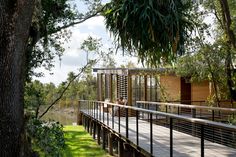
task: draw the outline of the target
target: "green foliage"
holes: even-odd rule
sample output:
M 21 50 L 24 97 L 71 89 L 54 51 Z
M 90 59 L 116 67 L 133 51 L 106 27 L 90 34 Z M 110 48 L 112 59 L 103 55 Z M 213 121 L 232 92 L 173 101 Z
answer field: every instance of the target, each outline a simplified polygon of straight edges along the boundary
M 29 135 L 29 136 L 32 140 L 33 147 L 36 151 L 37 150 L 39 149 L 42 153 L 43 151 L 44 156 L 51 157 L 56 157 L 60 156 L 62 151 L 65 146 L 64 134 L 63 130 L 63 126 L 57 122 L 51 121 L 45 122 L 38 119 L 32 118 L 34 119 L 30 119 L 28 124 L 27 125 L 27 131 Z
M 213 83 L 214 91 L 217 96 L 217 98 L 216 95 L 208 99 L 216 99 L 218 98 L 223 100 L 228 98 L 229 94 L 227 91 L 227 85 L 225 67 L 226 54 L 225 49 L 223 42 L 216 42 L 213 44 L 205 44 L 203 47 L 203 44 L 201 48 L 197 53 L 193 54 L 186 55 L 178 59 L 178 61 L 176 65 L 176 71 L 177 75 L 179 75 L 183 77 L 191 77 L 191 81 L 196 82 L 207 80 L 211 81 Z
M 229 117 L 228 115 L 228 123 L 231 125 L 236 125 L 236 117 L 234 115 L 230 115 Z
M 61 56 L 65 49 L 62 46 L 64 41 L 68 41 L 71 34 L 70 32 L 62 28 L 62 26 L 68 25 L 74 21 L 77 17 L 77 12 L 74 7 L 70 4 L 68 0 L 38 0 L 35 6 L 35 11 L 33 15 L 33 18 L 30 30 L 29 42 L 27 47 L 26 66 L 27 75 L 30 76 L 35 74 L 33 70 L 38 67 L 43 66 L 49 70 L 54 66 L 52 60 L 57 56 Z
M 194 19 L 195 18 L 194 14 L 191 10 L 193 6 L 192 5 L 191 1 L 169 0 L 165 1 L 161 0 L 143 0 L 139 1 L 135 0 L 114 0 L 109 4 L 107 6 L 107 10 L 104 14 L 106 21 L 106 26 L 114 35 L 118 43 L 123 49 L 127 49 L 130 51 L 135 50 L 142 61 L 146 60 L 148 64 L 156 67 L 158 63 L 171 61 L 176 54 L 180 54 L 184 53 L 184 46 L 185 42 L 190 36 L 195 24 Z
M 178 59 L 176 66 L 176 71 L 178 75 L 185 77 L 189 77 L 191 76 L 192 81 L 212 80 L 210 79 L 212 79 L 210 75 L 211 73 L 215 73 L 213 74 L 218 76 L 216 77 L 220 79 L 220 75 L 224 74 L 224 63 L 225 59 L 224 52 L 222 52 L 222 50 L 219 45 L 215 44 L 216 45 L 206 45 L 199 50 L 198 53 L 186 55 Z
M 87 10 L 79 12 L 75 5 L 73 5 L 73 2 L 69 0 L 36 0 L 35 10 L 33 16 L 32 24 L 30 29 L 28 43 L 26 53 L 26 76 L 29 81 L 31 76 L 42 76 L 42 73 L 35 73 L 34 70 L 39 67 L 43 67 L 47 70 L 51 70 L 52 67 L 54 67 L 53 60 L 56 56 L 60 59 L 63 54 L 64 50 L 63 44 L 69 41 L 71 34 L 70 30 L 65 28 L 68 28 L 81 23 L 88 19 L 97 15 L 101 12 L 102 8 L 101 0 L 81 0 L 87 8 Z
M 92 53 L 97 56 L 97 58 L 101 59 L 102 63 L 102 67 L 107 67 L 112 68 L 110 67 L 115 67 L 116 63 L 113 56 L 114 54 L 113 48 L 108 48 L 107 52 L 105 49 L 106 48 L 101 47 L 103 46 L 101 42 L 101 37 L 100 39 L 94 38 L 90 36 L 85 40 L 83 42 L 80 48 L 86 52 L 87 54 L 87 63 L 89 60 L 89 56 L 88 58 L 89 53 Z
M 30 115 L 35 116 L 37 117 L 37 113 L 40 105 L 45 105 L 46 101 L 45 97 L 46 95 L 46 93 L 44 91 L 44 85 L 40 82 L 37 80 L 35 80 L 35 81 L 27 83 L 26 82 L 25 89 L 24 98 L 25 108 L 26 112 L 32 114 Z

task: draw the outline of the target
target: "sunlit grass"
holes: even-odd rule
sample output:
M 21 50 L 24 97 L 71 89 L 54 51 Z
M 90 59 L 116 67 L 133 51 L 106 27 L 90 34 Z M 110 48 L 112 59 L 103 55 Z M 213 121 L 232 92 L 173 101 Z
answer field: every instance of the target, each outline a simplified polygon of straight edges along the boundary
M 63 156 L 66 157 L 108 157 L 109 155 L 98 145 L 96 143 L 89 134 L 85 131 L 84 130 L 83 126 L 64 126 L 65 136 L 66 145 L 67 145 L 64 151 L 63 152 Z

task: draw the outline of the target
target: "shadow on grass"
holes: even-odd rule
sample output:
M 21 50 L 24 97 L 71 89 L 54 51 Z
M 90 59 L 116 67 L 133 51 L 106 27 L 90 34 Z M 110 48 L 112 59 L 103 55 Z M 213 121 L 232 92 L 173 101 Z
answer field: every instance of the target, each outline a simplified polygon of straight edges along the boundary
M 83 127 L 81 126 L 65 126 L 64 130 L 65 132 L 66 148 L 63 152 L 63 156 L 66 157 L 103 157 L 108 156 L 105 151 L 101 149 L 101 147 L 96 144 L 96 143 L 88 133 L 84 131 Z

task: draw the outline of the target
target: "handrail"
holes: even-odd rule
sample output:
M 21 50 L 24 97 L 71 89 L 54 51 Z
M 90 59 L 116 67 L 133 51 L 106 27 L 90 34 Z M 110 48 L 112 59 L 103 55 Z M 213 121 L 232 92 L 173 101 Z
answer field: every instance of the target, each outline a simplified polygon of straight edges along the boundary
M 180 107 L 195 109 L 206 109 L 219 111 L 223 111 L 236 112 L 236 108 L 228 108 L 216 107 L 204 106 L 192 105 L 182 104 L 168 103 L 158 102 L 142 101 L 136 101 L 136 103 L 148 104 L 159 105 L 171 106 Z
M 223 128 L 226 128 L 230 130 L 236 131 L 236 126 L 212 121 L 203 119 L 195 118 L 188 117 L 174 114 L 170 113 L 167 113 L 159 111 L 150 110 L 136 107 L 132 106 L 126 106 L 113 103 L 101 101 L 97 101 L 83 100 L 78 100 L 81 101 L 88 101 L 96 103 L 101 103 L 110 105 L 115 106 L 121 107 L 122 108 L 126 108 L 134 110 L 148 113 L 157 114 L 162 116 L 166 116 L 170 118 L 180 119 L 182 120 L 189 121 L 189 122 L 202 124 L 207 126 L 211 126 Z M 141 102 L 140 100 L 139 102 Z

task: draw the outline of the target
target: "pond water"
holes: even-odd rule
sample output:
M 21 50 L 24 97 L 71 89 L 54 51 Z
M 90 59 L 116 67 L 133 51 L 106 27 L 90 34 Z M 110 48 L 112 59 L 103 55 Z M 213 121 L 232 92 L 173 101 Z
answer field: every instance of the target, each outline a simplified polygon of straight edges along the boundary
M 76 123 L 77 119 L 77 117 L 76 113 L 69 113 L 57 111 L 49 111 L 49 112 L 45 114 L 42 118 L 44 120 L 48 121 L 49 119 L 52 120 L 57 121 L 64 125 L 73 125 L 71 124 Z

